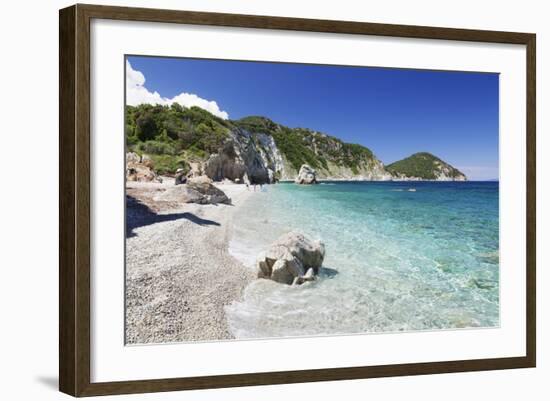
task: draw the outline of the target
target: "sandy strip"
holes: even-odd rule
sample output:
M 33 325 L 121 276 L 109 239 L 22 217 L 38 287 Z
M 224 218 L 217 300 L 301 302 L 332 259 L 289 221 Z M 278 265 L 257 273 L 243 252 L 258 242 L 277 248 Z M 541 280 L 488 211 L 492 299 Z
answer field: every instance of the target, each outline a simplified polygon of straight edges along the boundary
M 226 184 L 216 185 L 232 199 L 232 205 L 160 204 L 152 200 L 155 194 L 173 184 L 127 183 L 127 194 L 133 198 L 127 204 L 126 279 L 126 342 L 132 344 L 216 340 L 232 338 L 227 326 L 224 307 L 240 297 L 245 286 L 256 277 L 255 272 L 241 264 L 227 252 L 235 212 L 254 192 L 248 191 L 244 185 Z

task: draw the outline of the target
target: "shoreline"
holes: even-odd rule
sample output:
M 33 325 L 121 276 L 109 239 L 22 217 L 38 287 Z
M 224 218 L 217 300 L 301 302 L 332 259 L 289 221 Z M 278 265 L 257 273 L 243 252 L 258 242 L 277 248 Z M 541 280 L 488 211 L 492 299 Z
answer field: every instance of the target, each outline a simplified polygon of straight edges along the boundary
M 296 314 L 293 308 L 304 303 L 304 296 L 311 297 L 310 304 L 317 305 L 321 293 L 323 299 L 329 300 L 335 295 L 357 287 L 357 280 L 365 279 L 360 288 L 351 292 L 348 301 L 360 308 L 366 303 L 355 298 L 372 285 L 377 288 L 395 280 L 391 271 L 386 275 L 364 269 L 364 258 L 354 261 L 342 256 L 350 252 L 335 251 L 330 253 L 329 267 L 336 266 L 342 271 L 349 267 L 361 273 L 350 282 L 345 280 L 354 275 L 340 276 L 340 280 L 320 280 L 314 292 L 298 292 L 289 287 L 277 287 L 271 282 L 256 279 L 255 256 L 274 240 L 273 235 L 296 224 L 295 216 L 289 217 L 274 206 L 288 204 L 289 198 L 284 198 L 285 191 L 270 192 L 276 197 L 258 198 L 252 187 L 226 182 L 213 184 L 232 198 L 232 205 L 177 204 L 157 195 L 173 186 L 173 181 L 167 179 L 162 183 L 127 183 L 127 195 L 134 198 L 127 201 L 127 230 L 126 321 L 126 343 L 130 345 L 198 341 L 214 341 L 271 336 L 286 336 L 287 331 L 302 336 L 311 332 L 302 324 L 309 315 Z M 486 264 L 495 265 L 494 254 L 472 254 L 482 270 L 479 274 L 468 273 L 466 278 L 450 270 L 452 259 L 445 263 L 444 254 L 436 253 L 423 255 L 431 274 L 419 279 L 403 280 L 403 286 L 433 286 L 432 275 L 450 275 L 445 279 L 470 280 L 459 289 L 470 295 L 482 291 L 483 301 L 491 304 L 495 285 Z M 368 238 L 368 256 L 377 264 L 395 263 L 395 250 L 385 242 L 384 235 L 373 236 L 368 226 L 361 224 L 354 229 L 363 239 Z M 455 313 L 438 315 L 445 327 L 475 326 L 492 316 Z M 300 228 L 311 231 L 322 229 L 320 236 L 328 244 L 340 244 L 341 238 L 333 233 L 330 226 L 313 226 L 301 220 Z M 412 225 L 411 235 L 422 235 L 436 229 L 419 221 Z M 399 244 L 399 251 L 418 259 L 416 248 L 405 243 Z M 289 191 L 286 196 L 298 196 L 310 201 L 311 191 Z M 374 314 L 371 318 L 384 327 L 398 324 L 376 319 L 384 314 Z M 422 321 L 416 321 L 408 330 L 419 330 L 424 327 Z M 258 224 L 270 223 L 269 230 L 258 229 Z M 275 214 L 264 218 L 264 206 Z M 327 323 L 324 331 L 335 332 L 336 328 Z M 314 215 L 326 214 L 326 210 L 320 207 Z M 323 315 L 306 307 L 313 316 Z M 371 312 L 367 307 L 362 313 L 369 317 Z M 383 302 L 377 306 L 383 309 L 390 306 Z M 378 206 L 384 210 L 384 195 Z M 446 298 L 437 299 L 448 307 Z M 281 313 L 286 314 L 285 321 L 280 321 Z M 344 247 L 353 238 L 342 241 Z M 330 310 L 334 301 L 324 306 Z M 345 214 L 342 221 L 358 221 L 347 219 Z M 353 321 L 353 314 L 346 321 Z
M 344 178 L 321 178 L 316 180 L 318 183 L 325 182 L 373 182 L 380 183 L 385 182 L 389 183 L 393 182 L 397 183 L 404 182 L 440 182 L 444 183 L 455 182 L 499 182 L 499 180 L 442 180 L 436 179 L 432 180 L 424 179 L 400 179 L 382 180 L 366 179 Z M 279 180 L 278 183 L 294 183 L 294 180 Z M 268 185 L 273 185 L 272 183 Z
M 214 183 L 232 199 L 232 205 L 221 204 L 215 205 L 183 204 L 156 200 L 157 195 L 174 186 L 168 178 L 161 183 L 127 182 L 126 187 L 127 202 L 126 263 L 126 344 L 142 344 L 232 339 L 225 314 L 225 306 L 241 298 L 244 289 L 256 276 L 256 272 L 243 264 L 228 252 L 235 214 L 255 192 L 242 184 Z
M 299 288 L 281 285 L 267 280 L 256 280 L 247 287 L 243 299 L 230 306 L 227 314 L 233 334 L 240 339 L 278 338 L 351 333 L 414 331 L 465 327 L 492 326 L 498 323 L 499 276 L 498 261 L 498 183 L 470 184 L 407 183 L 367 184 L 351 182 L 307 187 L 285 184 L 269 192 L 265 199 L 253 198 L 236 225 L 235 241 L 244 256 L 256 255 L 284 233 L 297 229 L 323 242 L 327 250 L 319 280 Z M 419 189 L 415 195 L 404 191 L 414 187 Z

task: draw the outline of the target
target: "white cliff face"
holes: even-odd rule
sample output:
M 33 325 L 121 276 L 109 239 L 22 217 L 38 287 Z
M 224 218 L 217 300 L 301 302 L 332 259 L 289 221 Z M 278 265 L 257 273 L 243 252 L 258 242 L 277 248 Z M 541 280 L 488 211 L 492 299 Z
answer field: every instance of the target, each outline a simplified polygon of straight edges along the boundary
M 446 173 L 440 172 L 436 172 L 436 179 L 426 179 L 421 177 L 407 176 L 403 175 L 403 174 L 391 177 L 393 181 L 467 181 L 467 177 L 463 175 L 453 176 L 446 175 Z
M 215 180 L 229 179 L 234 180 L 238 179 L 242 183 L 245 173 L 248 178 L 250 183 L 262 184 L 275 182 L 281 174 L 284 168 L 284 163 L 283 158 L 276 146 L 272 137 L 266 134 L 254 134 L 242 129 L 238 129 L 230 132 L 230 139 L 226 141 L 223 147 L 216 154 L 212 154 L 205 164 L 204 171 L 211 178 Z
M 355 171 L 348 167 L 327 161 L 327 168 L 321 167 L 316 169 L 316 177 L 321 180 L 364 181 L 388 181 L 392 180 L 392 176 L 385 168 L 383 163 L 374 157 L 366 163 L 360 163 Z M 299 173 L 284 156 L 279 152 L 281 159 L 280 179 L 286 181 L 293 181 L 297 177 Z
M 392 179 L 392 175 L 386 171 L 382 162 L 375 158 L 365 163 L 360 163 L 354 172 L 350 167 L 335 164 L 331 162 L 327 162 L 328 169 L 321 168 L 317 170 L 317 179 L 323 180 L 362 181 L 389 181 Z M 297 175 L 295 173 L 292 179 Z
M 290 162 L 283 156 L 283 167 L 281 171 L 280 180 L 285 181 L 293 181 L 299 172 L 295 169 L 294 169 Z
M 456 175 L 456 173 L 453 177 L 453 172 L 449 165 L 441 163 L 440 161 L 435 161 L 434 163 L 436 171 L 436 181 L 466 181 L 466 177 L 462 174 Z
M 392 177 L 390 173 L 386 171 L 384 166 L 382 162 L 375 158 L 369 163 L 365 176 L 367 180 L 385 181 L 389 181 Z
M 281 153 L 277 147 L 273 138 L 271 135 L 261 133 L 257 133 L 256 137 L 260 145 L 259 147 L 259 151 L 265 165 L 268 166 L 268 173 L 270 177 L 270 182 L 273 182 L 281 177 L 284 169 L 284 162 L 283 157 Z
M 427 179 L 419 177 L 410 177 L 403 175 L 399 175 L 401 176 L 396 176 L 392 177 L 393 182 L 394 181 L 467 181 L 467 178 L 464 176 L 451 177 L 444 175 L 439 175 L 434 179 Z

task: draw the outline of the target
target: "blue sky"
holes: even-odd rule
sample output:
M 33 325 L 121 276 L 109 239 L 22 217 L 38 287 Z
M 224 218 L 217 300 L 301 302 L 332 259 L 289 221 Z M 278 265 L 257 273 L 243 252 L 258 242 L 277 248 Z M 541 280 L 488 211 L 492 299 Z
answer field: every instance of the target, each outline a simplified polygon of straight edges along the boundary
M 224 118 L 237 119 L 252 115 L 265 116 L 288 127 L 306 127 L 335 136 L 346 142 L 357 143 L 369 147 L 385 165 L 420 151 L 428 151 L 460 169 L 471 179 L 498 179 L 499 83 L 497 74 L 334 66 L 187 59 L 131 56 L 127 65 L 128 103 L 152 102 L 165 103 L 177 101 L 185 105 L 198 105 Z

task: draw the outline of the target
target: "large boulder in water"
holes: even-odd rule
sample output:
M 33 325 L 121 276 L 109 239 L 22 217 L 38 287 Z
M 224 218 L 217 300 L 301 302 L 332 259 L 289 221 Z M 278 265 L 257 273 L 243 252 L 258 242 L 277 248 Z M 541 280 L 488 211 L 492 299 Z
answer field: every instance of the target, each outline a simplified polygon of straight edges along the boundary
M 305 234 L 295 231 L 282 235 L 278 240 L 273 243 L 267 251 L 260 254 L 257 259 L 258 277 L 263 278 L 271 279 L 277 282 L 288 284 L 300 284 L 306 281 L 312 281 L 322 265 L 325 254 L 325 247 L 322 242 L 313 240 Z
M 308 165 L 307 164 L 303 164 L 300 169 L 298 175 L 295 179 L 295 183 L 300 184 L 317 184 L 316 175 L 316 171 Z

